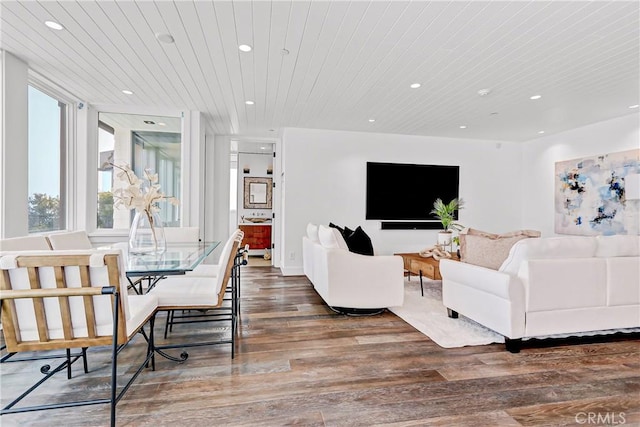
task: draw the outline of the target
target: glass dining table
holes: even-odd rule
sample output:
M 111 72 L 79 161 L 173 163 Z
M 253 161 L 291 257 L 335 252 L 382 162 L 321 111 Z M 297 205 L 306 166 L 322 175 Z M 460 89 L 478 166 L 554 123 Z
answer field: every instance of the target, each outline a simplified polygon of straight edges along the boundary
M 208 257 L 219 245 L 219 241 L 211 242 L 177 243 L 167 243 L 165 252 L 158 254 L 133 254 L 128 252 L 128 246 L 122 245 L 114 245 L 123 250 L 126 276 L 132 289 L 139 294 L 145 293 L 152 289 L 158 281 L 170 275 L 183 275 L 194 269 Z

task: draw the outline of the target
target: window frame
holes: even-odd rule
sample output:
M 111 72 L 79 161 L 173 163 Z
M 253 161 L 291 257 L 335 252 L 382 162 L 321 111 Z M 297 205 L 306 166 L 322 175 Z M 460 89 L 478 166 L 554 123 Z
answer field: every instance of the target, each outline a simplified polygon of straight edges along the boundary
M 78 99 L 49 80 L 29 69 L 28 73 L 27 84 L 41 92 L 66 105 L 64 117 L 61 121 L 61 133 L 64 132 L 65 137 L 60 139 L 60 202 L 63 206 L 61 213 L 61 229 L 38 232 L 31 232 L 27 229 L 28 235 L 39 235 L 72 230 L 76 228 L 76 212 L 74 208 L 78 196 L 75 190 L 76 175 L 75 166 L 76 139 L 76 125 L 77 121 L 76 110 L 80 104 Z
M 98 158 L 98 125 L 100 113 L 109 113 L 162 116 L 181 118 L 181 159 L 183 172 L 180 185 L 182 197 L 180 201 L 180 226 L 189 226 L 190 211 L 192 210 L 190 192 L 192 177 L 197 176 L 199 172 L 191 168 L 190 154 L 192 141 L 191 126 L 191 112 L 172 109 L 137 107 L 118 105 L 95 104 L 88 107 L 87 132 L 87 150 L 84 156 L 87 166 L 85 170 L 86 175 L 84 192 L 87 196 L 85 212 L 81 214 L 84 216 L 84 226 L 94 241 L 106 244 L 122 241 L 129 234 L 129 229 L 116 228 L 106 229 L 97 227 L 97 199 L 98 179 L 96 158 Z

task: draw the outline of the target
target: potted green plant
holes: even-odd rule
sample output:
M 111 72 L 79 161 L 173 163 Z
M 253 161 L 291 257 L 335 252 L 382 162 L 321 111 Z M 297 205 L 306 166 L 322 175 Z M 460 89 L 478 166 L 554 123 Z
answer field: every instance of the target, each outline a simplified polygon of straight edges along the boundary
M 451 245 L 452 239 L 452 231 L 458 231 L 464 228 L 464 226 L 455 222 L 454 214 L 456 210 L 462 209 L 463 205 L 463 200 L 456 198 L 452 199 L 449 203 L 445 203 L 439 198 L 434 202 L 432 211 L 430 213 L 436 216 L 441 222 L 444 230 L 438 233 L 438 244 L 445 246 Z

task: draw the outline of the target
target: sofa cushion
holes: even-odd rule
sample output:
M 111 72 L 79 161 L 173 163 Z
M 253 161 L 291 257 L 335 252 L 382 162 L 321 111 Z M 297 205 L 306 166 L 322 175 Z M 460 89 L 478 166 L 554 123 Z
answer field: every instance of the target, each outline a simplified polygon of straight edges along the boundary
M 552 237 L 536 239 L 526 239 L 515 243 L 509 253 L 510 254 L 498 270 L 512 274 L 517 274 L 523 260 L 538 259 L 573 258 L 586 258 L 595 257 L 596 249 L 596 241 L 595 237 L 572 236 L 568 237 Z
M 319 232 L 318 225 L 310 223 L 308 223 L 306 231 L 307 233 L 307 237 L 312 241 L 317 243 L 319 241 L 318 230 Z
M 498 270 L 508 256 L 511 248 L 515 243 L 521 240 L 533 237 L 539 237 L 541 232 L 530 230 L 522 230 L 501 234 L 495 234 L 469 228 L 460 233 L 460 243 L 461 261 L 472 264 Z
M 597 242 L 596 257 L 636 257 L 640 256 L 640 236 L 632 235 L 615 235 L 613 236 L 597 236 L 596 239 Z
M 350 252 L 357 253 L 357 254 L 373 256 L 374 252 L 371 240 L 364 230 L 359 226 L 353 232 L 346 236 L 345 240 Z
M 319 241 L 322 246 L 328 248 L 334 248 L 339 249 L 348 250 L 348 247 L 345 241 L 340 232 L 337 228 L 329 227 L 323 225 L 319 225 L 318 236 L 319 234 Z

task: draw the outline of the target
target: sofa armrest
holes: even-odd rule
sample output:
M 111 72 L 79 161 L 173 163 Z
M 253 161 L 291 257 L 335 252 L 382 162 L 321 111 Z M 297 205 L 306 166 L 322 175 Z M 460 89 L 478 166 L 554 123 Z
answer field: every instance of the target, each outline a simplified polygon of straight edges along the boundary
M 403 262 L 401 256 L 367 256 L 336 249 L 326 250 L 329 300 L 339 296 L 346 301 L 356 301 L 360 307 L 388 307 L 402 305 L 404 297 L 404 287 Z
M 446 307 L 459 313 L 509 338 L 522 338 L 525 331 L 525 296 L 524 285 L 517 276 L 483 267 L 450 260 L 440 260 L 440 271 L 443 278 L 442 287 L 443 303 Z
M 475 265 L 457 261 L 445 259 L 440 261 L 440 272 L 443 279 L 443 286 L 449 281 L 468 286 L 505 299 L 512 299 L 516 296 L 522 296 L 524 292 L 523 286 L 517 277 L 503 272 Z

